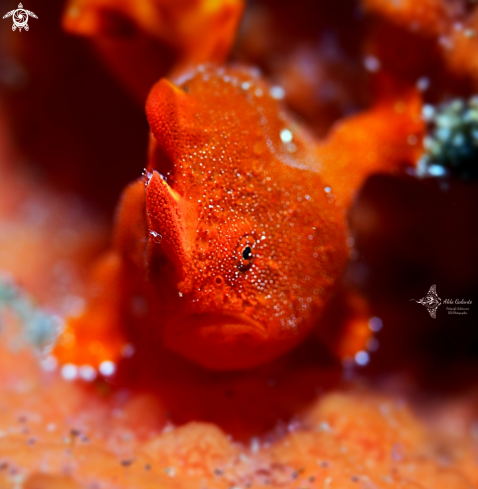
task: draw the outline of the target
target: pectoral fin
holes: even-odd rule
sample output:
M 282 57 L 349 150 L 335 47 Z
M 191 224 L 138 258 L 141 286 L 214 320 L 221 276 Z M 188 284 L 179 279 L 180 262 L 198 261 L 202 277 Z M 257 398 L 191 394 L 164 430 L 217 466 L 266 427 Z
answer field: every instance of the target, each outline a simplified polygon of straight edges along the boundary
M 93 268 L 87 289 L 87 301 L 85 309 L 79 316 L 66 318 L 66 325 L 53 351 L 53 355 L 58 359 L 61 364 L 71 364 L 99 369 L 102 362 L 108 361 L 116 364 L 121 357 L 124 347 L 128 343 L 122 326 L 123 322 L 124 286 L 124 265 L 121 257 L 116 251 L 108 251 L 97 262 Z
M 184 278 L 186 274 L 186 269 L 190 260 L 191 248 L 191 236 L 187 229 L 191 227 L 188 222 L 194 219 L 190 208 L 181 196 L 171 188 L 158 172 L 154 171 L 146 185 L 146 205 L 151 245 L 160 247 L 167 257 L 173 263 L 180 278 Z
M 330 132 L 327 138 L 318 145 L 316 155 L 325 184 L 331 187 L 331 194 L 344 209 L 348 207 L 362 184 L 371 174 L 381 172 L 392 172 L 415 164 L 422 150 L 419 142 L 423 136 L 424 126 L 421 117 L 421 98 L 416 92 L 412 91 L 383 101 L 375 107 L 365 112 L 350 117 L 339 122 Z

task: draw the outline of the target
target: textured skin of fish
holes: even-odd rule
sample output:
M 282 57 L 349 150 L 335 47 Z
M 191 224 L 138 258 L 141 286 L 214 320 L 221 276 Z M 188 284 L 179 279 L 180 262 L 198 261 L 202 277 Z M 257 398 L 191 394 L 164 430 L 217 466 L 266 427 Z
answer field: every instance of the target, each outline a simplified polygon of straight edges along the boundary
M 294 347 L 315 329 L 321 327 L 320 316 L 333 293 L 348 257 L 346 212 L 358 187 L 371 172 L 393 169 L 415 160 L 417 149 L 406 142 L 409 135 L 421 135 L 420 102 L 412 93 L 399 111 L 394 99 L 338 124 L 325 141 L 317 142 L 287 114 L 281 102 L 272 97 L 269 86 L 253 71 L 243 68 L 201 67 L 176 85 L 164 79 L 153 86 L 145 108 L 151 131 L 149 162 L 144 175 L 125 189 L 119 205 L 111 250 L 96 263 L 91 281 L 93 291 L 83 314 L 70 320 L 53 353 L 62 361 L 97 366 L 104 360 L 118 361 L 126 343 L 147 338 L 205 367 L 218 370 L 250 368 L 268 362 Z

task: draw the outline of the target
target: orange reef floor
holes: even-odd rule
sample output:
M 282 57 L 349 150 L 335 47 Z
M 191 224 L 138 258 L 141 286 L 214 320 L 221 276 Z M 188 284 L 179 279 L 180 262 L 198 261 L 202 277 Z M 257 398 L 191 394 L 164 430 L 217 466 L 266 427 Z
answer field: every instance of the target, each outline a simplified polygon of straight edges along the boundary
M 140 393 L 102 383 L 89 385 L 67 382 L 54 372 L 47 372 L 40 368 L 36 357 L 19 336 L 18 323 L 11 314 L 3 314 L 0 357 L 0 488 L 24 487 L 28 489 L 55 488 L 199 488 L 281 487 L 292 488 L 399 488 L 468 489 L 477 485 L 476 442 L 473 435 L 470 399 L 450 402 L 437 409 L 427 409 L 426 416 L 416 417 L 405 400 L 354 387 L 338 389 L 319 396 L 295 417 L 265 434 L 238 442 L 213 423 L 191 421 L 178 427 L 167 421 L 170 415 L 159 393 Z

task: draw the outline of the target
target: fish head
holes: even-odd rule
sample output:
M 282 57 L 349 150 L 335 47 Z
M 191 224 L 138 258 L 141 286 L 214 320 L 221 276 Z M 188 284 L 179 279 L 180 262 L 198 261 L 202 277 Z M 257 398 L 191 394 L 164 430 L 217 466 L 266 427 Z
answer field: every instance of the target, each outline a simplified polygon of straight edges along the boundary
M 254 71 L 238 68 L 200 67 L 177 86 L 163 79 L 153 87 L 147 102 L 147 115 L 152 135 L 146 185 L 146 206 L 150 245 L 150 267 L 157 283 L 165 282 L 165 270 L 170 270 L 168 284 L 176 293 L 174 312 L 163 325 L 164 341 L 171 349 L 208 368 L 226 369 L 250 368 L 270 360 L 290 349 L 310 332 L 328 299 L 346 260 L 345 227 L 342 212 L 329 197 L 314 161 L 314 141 L 288 117 L 268 85 Z

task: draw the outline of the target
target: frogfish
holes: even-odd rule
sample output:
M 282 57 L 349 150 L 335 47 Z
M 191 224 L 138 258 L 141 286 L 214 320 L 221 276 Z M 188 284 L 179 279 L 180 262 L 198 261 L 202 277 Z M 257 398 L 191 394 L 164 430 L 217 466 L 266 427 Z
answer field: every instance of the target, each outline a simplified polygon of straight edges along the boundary
M 143 175 L 125 188 L 118 206 L 111 248 L 93 264 L 84 311 L 69 318 L 52 352 L 61 363 L 98 368 L 105 362 L 115 363 L 141 343 L 168 349 L 208 369 L 231 370 L 252 368 L 268 362 L 290 350 L 316 330 L 323 328 L 320 317 L 337 286 L 349 255 L 347 212 L 360 185 L 372 172 L 389 171 L 415 162 L 419 144 L 410 144 L 410 137 L 421 137 L 420 101 L 415 92 L 388 97 L 367 111 L 338 122 L 324 140 L 318 141 L 285 110 L 281 90 L 268 84 L 255 70 L 243 67 L 199 66 L 175 84 L 163 78 L 152 88 L 145 108 L 151 132 L 148 162 Z

